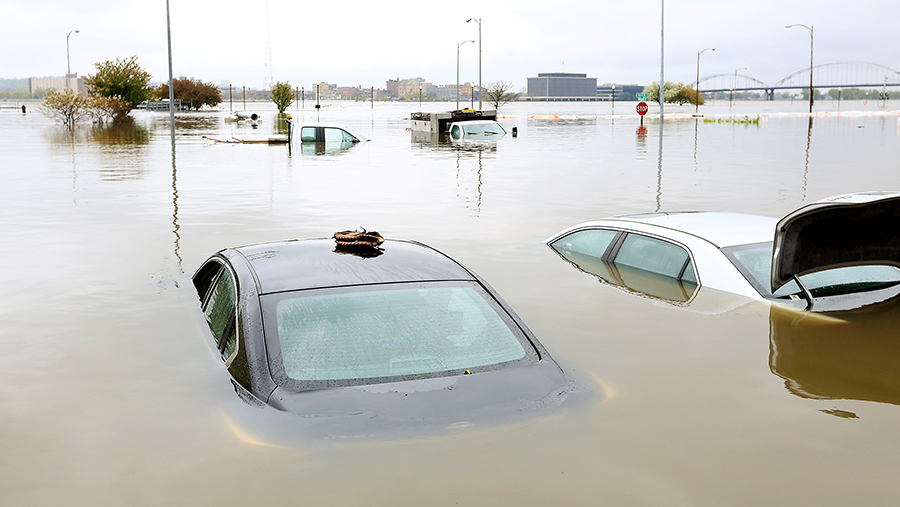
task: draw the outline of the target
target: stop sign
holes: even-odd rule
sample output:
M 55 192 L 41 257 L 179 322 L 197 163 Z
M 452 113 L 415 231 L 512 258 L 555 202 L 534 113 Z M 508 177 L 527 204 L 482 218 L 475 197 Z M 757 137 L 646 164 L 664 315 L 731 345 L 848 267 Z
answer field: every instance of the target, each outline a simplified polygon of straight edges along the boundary
M 644 102 L 639 102 L 641 103 L 637 104 L 636 109 L 637 113 L 642 116 L 646 114 L 648 111 L 648 105 Z

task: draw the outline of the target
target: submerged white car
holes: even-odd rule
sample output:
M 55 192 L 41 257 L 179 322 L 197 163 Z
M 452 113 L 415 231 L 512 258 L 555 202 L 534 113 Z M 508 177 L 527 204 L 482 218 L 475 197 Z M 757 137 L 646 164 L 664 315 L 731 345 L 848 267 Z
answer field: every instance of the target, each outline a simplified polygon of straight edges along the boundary
M 449 125 L 448 130 L 451 140 L 495 141 L 507 135 L 505 129 L 497 122 L 493 120 L 470 120 L 466 121 L 456 122 Z
M 763 299 L 808 309 L 827 310 L 849 309 L 886 300 L 900 294 L 900 192 L 871 192 L 832 197 L 802 207 L 779 220 L 763 216 L 715 212 L 654 213 L 623 216 L 582 223 L 559 232 L 545 241 L 559 255 L 580 269 L 596 276 L 604 283 L 675 304 L 689 304 L 701 286 L 756 299 Z

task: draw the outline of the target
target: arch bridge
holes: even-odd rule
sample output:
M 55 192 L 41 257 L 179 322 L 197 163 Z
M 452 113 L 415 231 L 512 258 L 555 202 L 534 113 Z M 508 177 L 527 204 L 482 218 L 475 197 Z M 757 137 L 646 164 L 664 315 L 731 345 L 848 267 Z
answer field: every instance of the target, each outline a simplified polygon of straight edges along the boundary
M 885 66 L 868 62 L 850 61 L 820 64 L 813 67 L 813 88 L 883 88 L 900 86 L 900 72 Z M 769 84 L 748 75 L 737 73 L 712 75 L 702 78 L 697 85 L 700 92 L 726 92 L 761 91 L 765 92 L 767 100 L 773 100 L 776 90 L 799 90 L 808 89 L 810 84 L 810 71 L 808 67 L 792 73 L 773 83 Z

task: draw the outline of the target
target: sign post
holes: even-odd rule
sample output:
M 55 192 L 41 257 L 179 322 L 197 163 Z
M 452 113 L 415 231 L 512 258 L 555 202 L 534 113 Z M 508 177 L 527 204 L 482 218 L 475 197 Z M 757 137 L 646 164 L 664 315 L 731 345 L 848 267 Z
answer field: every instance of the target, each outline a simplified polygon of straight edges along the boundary
M 641 125 L 643 125 L 643 119 L 644 115 L 648 112 L 648 106 L 645 102 L 641 102 L 637 104 L 636 108 L 636 112 L 640 115 L 641 119 Z

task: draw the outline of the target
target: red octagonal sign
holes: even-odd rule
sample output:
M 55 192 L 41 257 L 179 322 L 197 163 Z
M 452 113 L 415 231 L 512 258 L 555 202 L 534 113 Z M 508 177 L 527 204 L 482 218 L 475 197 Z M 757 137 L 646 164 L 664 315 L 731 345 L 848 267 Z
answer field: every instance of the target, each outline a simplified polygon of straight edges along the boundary
M 637 113 L 642 116 L 645 115 L 648 111 L 648 107 L 647 103 L 643 102 L 639 102 L 641 103 L 637 104 L 636 109 Z

